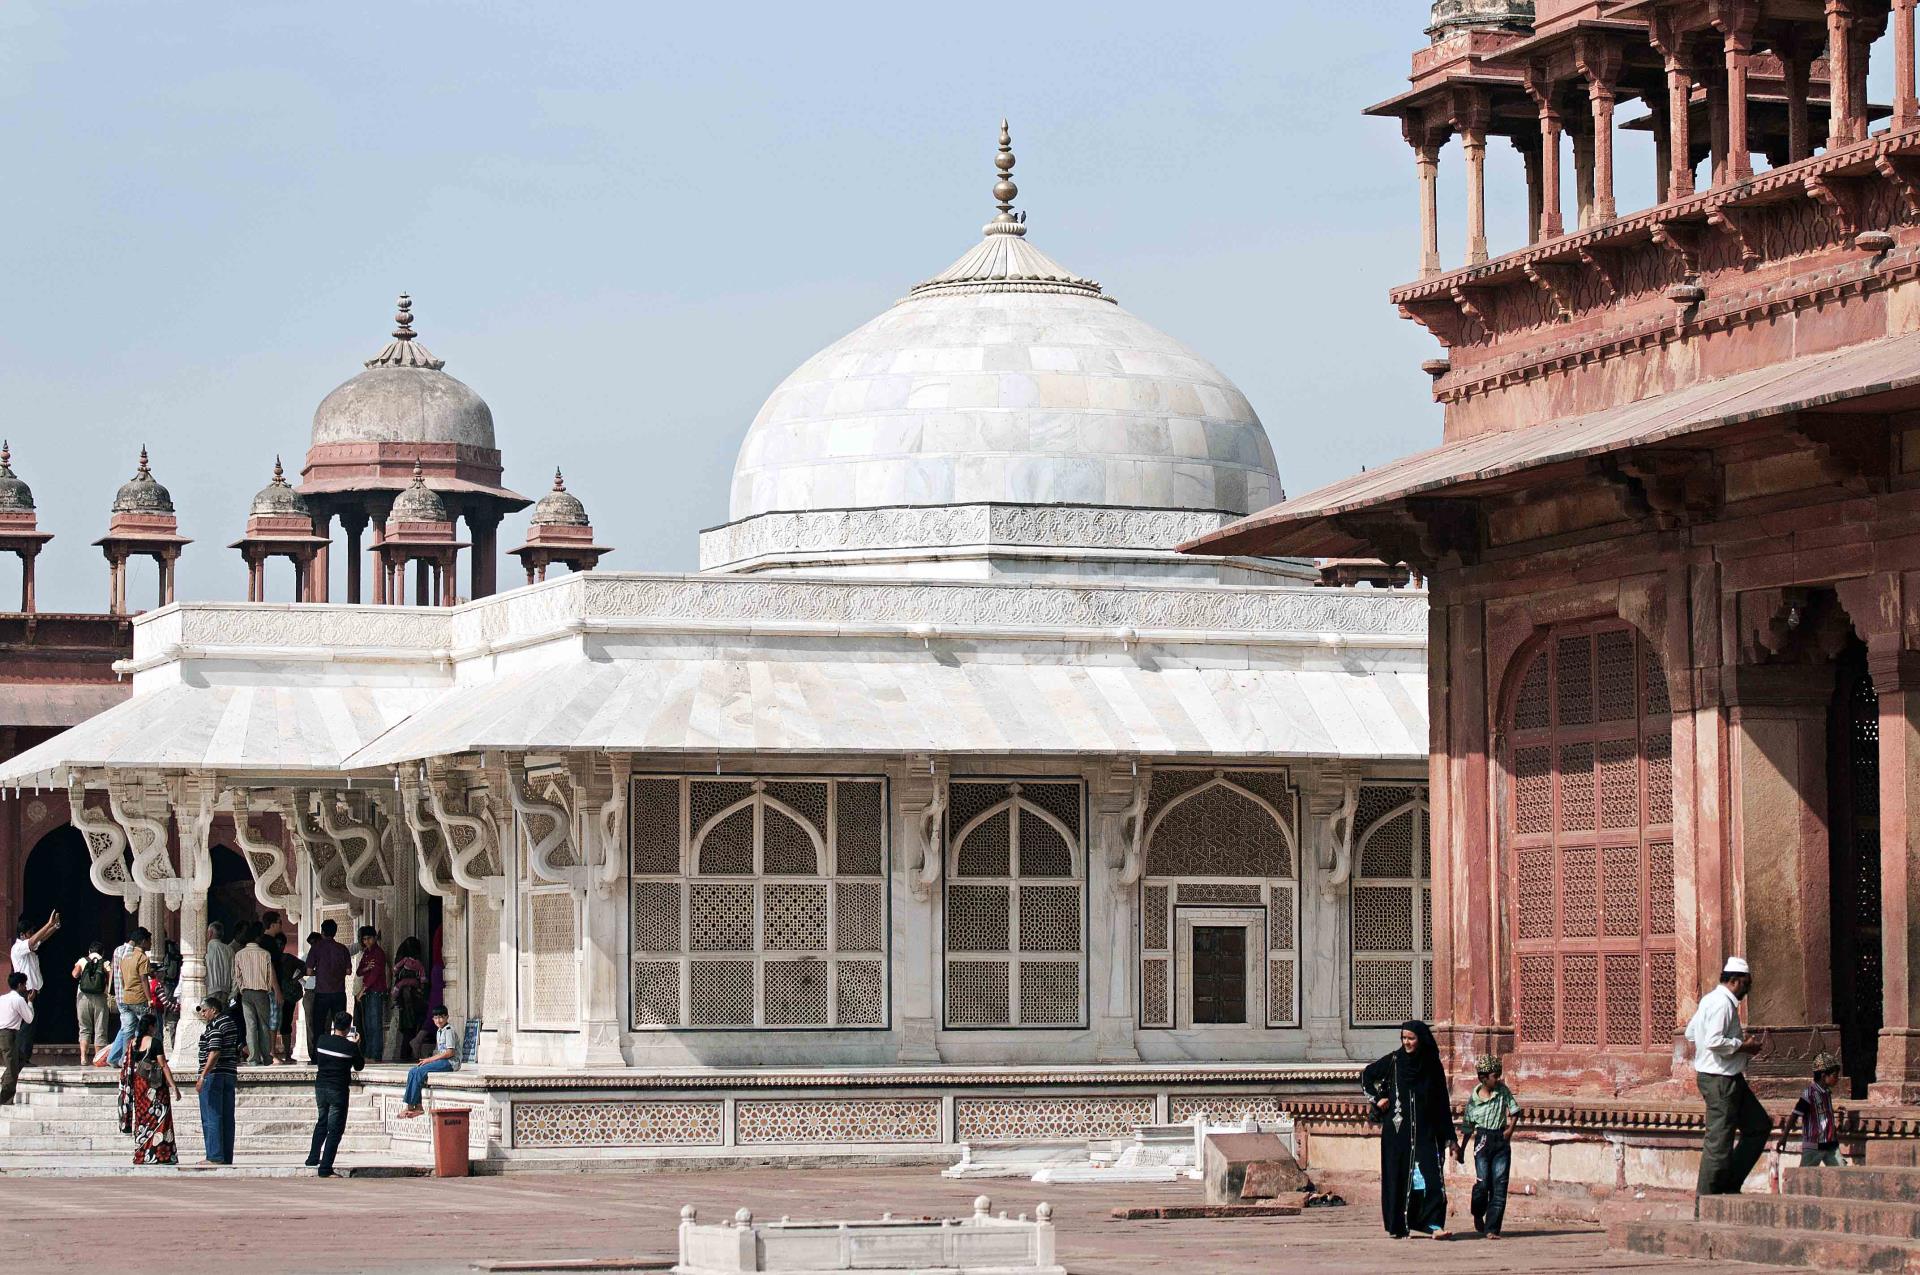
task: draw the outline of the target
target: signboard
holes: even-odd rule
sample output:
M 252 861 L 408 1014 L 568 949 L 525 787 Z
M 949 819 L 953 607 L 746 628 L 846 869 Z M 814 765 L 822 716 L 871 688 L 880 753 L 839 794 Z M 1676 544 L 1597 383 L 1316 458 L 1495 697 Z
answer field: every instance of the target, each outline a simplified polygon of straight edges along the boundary
M 458 1057 L 462 1063 L 476 1063 L 482 1023 L 479 1018 L 468 1018 L 464 1025 L 464 1036 Z

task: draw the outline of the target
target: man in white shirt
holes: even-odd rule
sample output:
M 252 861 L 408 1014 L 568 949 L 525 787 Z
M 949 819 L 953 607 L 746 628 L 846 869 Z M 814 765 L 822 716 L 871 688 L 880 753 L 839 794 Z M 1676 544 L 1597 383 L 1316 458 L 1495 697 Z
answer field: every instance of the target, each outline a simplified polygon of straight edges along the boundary
M 219 922 L 207 926 L 204 956 L 207 995 L 220 1001 L 223 1009 L 234 1000 L 233 971 L 233 949 L 224 941 L 225 929 Z
M 11 1105 L 14 1101 L 18 1075 L 24 1062 L 17 1044 L 21 1034 L 29 1030 L 34 1019 L 33 994 L 27 987 L 27 975 L 17 968 L 8 975 L 8 992 L 0 997 L 0 1105 Z
M 1697 1182 L 1697 1195 L 1738 1193 L 1762 1154 L 1773 1122 L 1750 1089 L 1744 1074 L 1748 1061 L 1764 1047 L 1763 1038 L 1744 1029 L 1738 1007 L 1752 988 L 1750 965 L 1738 956 L 1726 958 L 1719 984 L 1702 998 L 1686 1029 L 1686 1038 L 1694 1043 L 1696 1080 L 1706 1105 L 1706 1132 Z
M 43 942 L 60 928 L 59 914 L 54 910 L 45 923 L 36 930 L 25 915 L 20 916 L 17 940 L 11 945 L 10 960 L 12 970 L 26 975 L 26 991 L 37 996 L 45 985 L 38 951 Z M 30 1015 L 21 1029 L 15 1046 L 19 1064 L 23 1067 L 30 1062 L 33 1048 L 32 1020 Z

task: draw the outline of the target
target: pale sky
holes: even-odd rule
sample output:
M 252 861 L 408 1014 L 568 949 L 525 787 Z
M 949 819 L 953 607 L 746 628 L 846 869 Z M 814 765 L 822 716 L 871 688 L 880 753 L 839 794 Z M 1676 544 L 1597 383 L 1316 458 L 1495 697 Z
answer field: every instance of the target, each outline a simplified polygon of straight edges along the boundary
M 421 340 L 492 405 L 510 486 L 536 497 L 562 465 L 619 569 L 690 570 L 698 528 L 725 521 L 732 457 L 760 402 L 789 371 L 964 252 L 990 214 L 997 121 L 1010 116 L 1032 242 L 1216 364 L 1244 389 L 1270 431 L 1286 488 L 1293 495 L 1438 441 L 1439 417 L 1418 364 L 1439 350 L 1384 294 L 1417 273 L 1414 164 L 1395 124 L 1359 112 L 1401 89 L 1426 16 L 1425 3 L 1030 3 L 1026 5 L 505 3 L 137 3 L 132 0 L 11 0 L 0 12 L 0 145 L 6 264 L 0 319 L 0 427 L 55 539 L 41 557 L 41 609 L 102 610 L 108 576 L 93 541 L 143 441 L 181 514 L 183 599 L 245 597 L 235 538 L 277 452 L 297 471 L 316 403 L 384 343 L 397 291 L 411 291 Z M 1498 142 L 1491 155 L 1494 251 L 1520 244 L 1518 156 Z M 1633 166 L 1651 167 L 1637 138 L 1622 145 L 1622 208 L 1645 202 Z M 1448 151 L 1446 256 L 1459 259 L 1458 150 Z M 135 603 L 151 606 L 150 567 L 132 584 Z M 14 571 L 0 566 L 0 605 L 12 605 Z M 503 548 L 519 542 L 524 513 L 502 527 Z M 289 596 L 283 563 L 270 596 Z

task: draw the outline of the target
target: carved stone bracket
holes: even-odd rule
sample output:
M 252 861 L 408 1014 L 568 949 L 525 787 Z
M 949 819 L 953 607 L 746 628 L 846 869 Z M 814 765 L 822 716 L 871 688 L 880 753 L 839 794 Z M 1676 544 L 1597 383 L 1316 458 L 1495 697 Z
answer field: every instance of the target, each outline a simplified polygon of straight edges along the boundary
M 109 807 L 114 819 L 125 832 L 133 858 L 130 875 L 141 892 L 162 897 L 170 910 L 178 910 L 185 892 L 185 885 L 175 873 L 170 853 L 165 794 L 149 789 L 136 775 L 108 772 Z
M 129 839 L 122 827 L 112 819 L 87 806 L 85 790 L 77 777 L 71 777 L 68 790 L 70 821 L 85 837 L 89 854 L 88 876 L 95 889 L 108 896 L 120 898 L 129 914 L 137 911 L 142 894 L 131 875 L 124 858 Z
M 1090 794 L 1095 815 L 1114 821 L 1110 829 L 1115 835 L 1109 836 L 1104 829 L 1101 839 L 1106 849 L 1107 867 L 1111 870 L 1110 883 L 1115 891 L 1123 893 L 1135 886 L 1143 873 L 1146 814 L 1152 780 L 1152 766 L 1132 758 L 1120 758 L 1096 772 Z
M 1574 318 L 1573 287 L 1579 275 L 1578 268 L 1566 263 L 1534 262 L 1524 266 L 1526 276 L 1542 290 L 1557 321 L 1566 322 Z
M 585 888 L 585 872 L 573 842 L 571 812 L 564 803 L 565 797 L 555 799 L 551 789 L 543 796 L 536 793 L 536 781 L 530 781 L 523 764 L 509 763 L 505 784 L 511 805 L 526 838 L 529 870 L 536 880 Z
M 1857 180 L 1831 174 L 1813 173 L 1804 178 L 1803 186 L 1808 195 L 1822 207 L 1842 238 L 1850 238 L 1862 227 L 1858 210 L 1860 203 Z
M 330 906 L 349 906 L 355 897 L 347 891 L 344 858 L 338 845 L 316 821 L 314 815 L 315 803 L 325 799 L 326 794 L 312 790 L 295 789 L 290 793 L 287 808 L 294 836 L 313 866 L 316 898 L 322 904 Z
M 900 789 L 902 808 L 917 832 L 919 860 L 908 865 L 908 886 L 913 899 L 923 902 L 930 900 L 942 877 L 944 869 L 944 829 L 948 803 L 948 764 L 945 760 L 923 756 L 911 759 L 907 779 Z
M 430 809 L 441 826 L 450 852 L 450 873 L 462 890 L 483 897 L 495 909 L 504 905 L 505 881 L 499 870 L 493 821 L 464 809 L 455 809 L 451 802 L 451 787 L 448 776 L 429 773 L 425 789 Z
M 392 883 L 381 856 L 381 835 L 374 826 L 374 811 L 370 804 L 364 817 L 357 815 L 346 795 L 315 793 L 313 807 L 318 824 L 338 849 L 345 871 L 345 888 L 354 898 L 378 902 L 384 887 Z
M 1621 276 L 1620 254 L 1617 250 L 1595 245 L 1578 248 L 1579 258 L 1607 288 L 1609 301 L 1618 300 L 1621 294 L 1620 280 Z
M 1350 535 L 1372 546 L 1385 562 L 1404 562 L 1429 575 L 1443 559 L 1454 558 L 1465 564 L 1477 561 L 1483 543 L 1479 511 L 1472 502 L 1446 499 L 1415 498 L 1369 511 L 1337 515 L 1333 521 Z
M 449 872 L 447 848 L 440 826 L 426 809 L 421 781 L 409 767 L 399 767 L 397 771 L 401 814 L 415 851 L 418 884 L 423 891 L 444 901 L 456 901 L 459 897 L 459 891 Z
M 1708 212 L 1708 224 L 1731 237 L 1739 251 L 1743 269 L 1752 269 L 1762 258 L 1757 226 L 1753 224 L 1748 210 L 1732 205 L 1725 205 Z
M 1875 170 L 1897 189 L 1905 203 L 1909 215 L 1920 216 L 1920 158 L 1906 154 L 1889 153 L 1875 158 Z
M 1785 431 L 1814 449 L 1823 479 L 1859 495 L 1885 491 L 1892 476 L 1893 462 L 1889 420 L 1885 416 L 1866 413 L 1800 413 L 1782 419 Z
M 1421 298 L 1403 303 L 1398 307 L 1402 315 L 1423 326 L 1446 348 L 1468 344 L 1480 334 L 1479 325 L 1465 315 L 1450 294 L 1444 297 Z
M 1655 220 L 1649 228 L 1652 241 L 1674 257 L 1686 279 L 1695 280 L 1700 272 L 1700 258 L 1704 234 L 1702 227 L 1688 223 L 1670 220 Z
M 1712 454 L 1702 450 L 1638 450 L 1594 459 L 1591 472 L 1612 486 L 1619 496 L 1623 513 L 1634 519 L 1646 519 L 1662 530 L 1669 530 L 1710 517 L 1719 509 L 1722 488 Z
M 1322 884 L 1322 895 L 1328 899 L 1337 899 L 1350 880 L 1355 829 L 1354 825 L 1360 785 L 1358 775 L 1346 774 L 1339 779 L 1338 805 L 1321 815 L 1325 822 L 1328 852 Z
M 254 812 L 284 815 L 284 807 L 271 796 L 236 787 L 227 791 L 226 797 L 231 809 L 236 839 L 252 873 L 256 898 L 263 907 L 290 916 L 298 915 L 299 902 L 295 862 L 282 844 L 256 835 L 250 818 Z

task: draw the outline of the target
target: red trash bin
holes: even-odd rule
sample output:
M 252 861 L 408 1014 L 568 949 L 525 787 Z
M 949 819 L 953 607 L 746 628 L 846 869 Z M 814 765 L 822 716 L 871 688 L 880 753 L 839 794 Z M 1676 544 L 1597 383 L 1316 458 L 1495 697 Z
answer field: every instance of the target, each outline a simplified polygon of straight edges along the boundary
M 434 1175 L 441 1178 L 465 1176 L 469 1175 L 469 1108 L 442 1108 L 431 1111 Z

